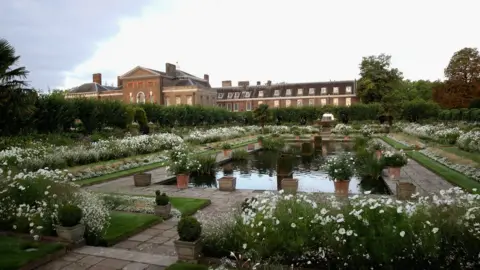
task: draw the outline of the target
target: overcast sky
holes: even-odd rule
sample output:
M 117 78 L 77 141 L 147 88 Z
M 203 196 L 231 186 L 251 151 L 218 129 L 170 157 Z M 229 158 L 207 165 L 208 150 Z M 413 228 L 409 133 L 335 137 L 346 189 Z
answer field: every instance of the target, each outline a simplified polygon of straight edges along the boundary
M 0 36 L 10 41 L 21 57 L 21 63 L 31 72 L 29 79 L 34 87 L 42 89 L 52 88 L 70 88 L 91 80 L 92 73 L 100 72 L 107 83 L 116 83 L 116 76 L 121 75 L 138 65 L 164 71 L 166 62 L 179 63 L 180 69 L 201 77 L 207 73 L 213 86 L 219 86 L 223 80 L 239 80 L 285 82 L 344 80 L 358 78 L 358 67 L 363 55 L 392 54 L 392 64 L 403 72 L 407 79 L 443 79 L 443 71 L 454 52 L 465 47 L 480 47 L 478 11 L 480 7 L 480 0 L 406 0 L 400 1 L 378 0 L 295 0 L 171 0 L 81 0 L 13 0 L 3 2 L 0 11 Z

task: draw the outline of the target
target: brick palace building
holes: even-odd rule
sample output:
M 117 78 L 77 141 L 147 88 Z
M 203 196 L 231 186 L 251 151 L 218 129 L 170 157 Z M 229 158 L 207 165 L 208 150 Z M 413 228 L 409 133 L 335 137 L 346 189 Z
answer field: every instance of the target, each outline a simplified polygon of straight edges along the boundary
M 70 90 L 66 95 L 66 98 L 73 98 L 84 97 L 102 99 L 109 99 L 120 100 L 126 103 L 151 103 L 169 105 L 177 105 L 181 104 L 196 105 L 215 105 L 216 94 L 215 90 L 211 88 L 209 81 L 209 77 L 206 73 L 203 79 L 177 69 L 175 65 L 167 63 L 165 72 L 138 66 L 124 74 L 117 77 L 117 87 L 102 85 L 102 75 L 99 73 L 93 74 L 93 78 L 92 82 L 83 84 Z
M 340 106 L 348 106 L 359 101 L 356 95 L 356 80 L 349 81 L 312 82 L 296 83 L 283 83 L 273 84 L 269 81 L 263 85 L 259 82 L 254 85 L 249 85 L 249 81 L 239 81 L 237 86 L 232 86 L 232 81 L 222 81 L 222 87 L 214 88 L 217 93 L 217 104 L 220 106 L 232 111 L 248 111 L 253 110 L 261 104 L 268 104 L 270 108 L 274 108 L 310 106 L 323 106 L 327 105 Z
M 338 106 L 348 106 L 359 101 L 356 95 L 356 80 L 343 81 L 286 83 L 273 83 L 269 81 L 263 85 L 259 82 L 251 86 L 248 81 L 239 81 L 237 86 L 233 86 L 231 81 L 222 81 L 222 87 L 212 88 L 209 81 L 209 76 L 205 74 L 203 79 L 180 70 L 174 64 L 166 63 L 165 72 L 138 66 L 117 78 L 117 86 L 102 85 L 102 77 L 100 73 L 93 74 L 92 82 L 85 83 L 68 91 L 65 98 L 75 98 L 84 97 L 91 98 L 120 100 L 126 103 L 135 104 L 149 103 L 162 104 L 167 106 L 185 104 L 189 105 L 220 106 L 232 111 L 248 111 L 253 110 L 261 104 L 267 104 L 272 108 L 284 107 L 321 106 L 329 105 Z

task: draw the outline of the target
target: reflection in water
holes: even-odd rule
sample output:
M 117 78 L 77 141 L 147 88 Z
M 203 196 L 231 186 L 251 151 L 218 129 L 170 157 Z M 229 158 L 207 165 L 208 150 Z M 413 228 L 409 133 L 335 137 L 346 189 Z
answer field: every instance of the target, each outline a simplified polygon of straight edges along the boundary
M 224 176 L 233 176 L 237 178 L 236 183 L 236 189 L 265 190 L 277 190 L 277 160 L 281 153 L 272 151 L 261 151 L 250 155 L 248 160 L 231 162 L 218 167 L 213 175 L 198 175 L 192 174 L 190 177 L 190 187 L 203 187 L 216 188 L 218 179 Z M 302 155 L 302 145 L 288 145 L 288 152 L 292 153 L 293 177 L 299 179 L 299 191 L 324 192 L 334 193 L 334 185 L 322 169 L 326 157 L 347 151 L 351 151 L 351 144 L 345 143 L 323 143 L 323 150 L 316 148 L 310 155 Z M 388 192 L 383 180 L 360 179 L 353 177 L 350 183 L 350 193 L 362 193 L 365 191 L 370 191 L 374 194 L 387 194 Z M 322 153 L 326 150 L 327 153 Z

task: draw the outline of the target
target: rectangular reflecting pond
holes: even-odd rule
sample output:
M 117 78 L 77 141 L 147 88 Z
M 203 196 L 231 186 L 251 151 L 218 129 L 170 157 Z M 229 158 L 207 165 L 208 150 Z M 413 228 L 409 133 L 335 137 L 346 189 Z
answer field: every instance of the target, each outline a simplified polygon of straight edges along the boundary
M 191 175 L 190 180 L 190 186 L 217 188 L 219 179 L 226 176 L 232 176 L 236 177 L 236 189 L 259 190 L 278 190 L 279 184 L 277 181 L 277 164 L 280 153 L 275 151 L 259 151 L 250 155 L 247 160 L 233 161 L 217 167 L 216 172 L 212 175 Z M 352 145 L 348 143 L 338 142 L 324 143 L 321 149 L 314 149 L 313 144 L 309 151 L 307 147 L 302 147 L 302 144 L 290 144 L 287 146 L 292 154 L 291 160 L 293 167 L 293 178 L 299 179 L 298 190 L 306 192 L 319 192 L 334 193 L 335 189 L 334 184 L 322 168 L 326 158 L 336 155 L 342 152 L 352 152 Z M 349 189 L 349 193 L 354 194 L 361 194 L 365 191 L 371 191 L 372 194 L 388 194 L 388 190 L 383 180 L 360 179 L 353 177 L 350 182 Z M 169 184 L 177 184 L 173 182 Z

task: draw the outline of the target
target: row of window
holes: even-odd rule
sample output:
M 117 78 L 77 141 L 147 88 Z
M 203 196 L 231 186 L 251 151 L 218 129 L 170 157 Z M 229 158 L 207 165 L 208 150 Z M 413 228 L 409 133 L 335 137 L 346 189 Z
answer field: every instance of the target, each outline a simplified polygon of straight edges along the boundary
M 244 91 L 242 92 L 229 92 L 227 95 L 227 99 L 232 99 L 232 98 L 236 99 L 240 98 L 240 94 L 244 98 L 250 98 L 252 92 L 248 91 Z M 351 85 L 346 87 L 346 91 L 347 95 L 352 93 L 352 89 Z M 321 92 L 322 96 L 327 94 L 327 90 L 326 86 L 321 88 Z M 303 94 L 303 88 L 299 88 L 298 90 L 297 88 L 297 96 L 302 96 Z M 308 94 L 311 95 L 315 95 L 315 88 L 309 88 Z M 286 89 L 285 95 L 287 96 L 291 96 L 292 94 L 292 89 Z M 333 94 L 339 94 L 339 88 L 337 87 L 333 87 Z M 276 89 L 278 90 L 274 90 L 274 97 L 276 97 L 280 96 L 280 90 Z M 258 92 L 258 97 L 264 97 L 264 91 L 262 90 Z M 221 99 L 224 97 L 224 93 L 218 93 L 218 98 Z
M 232 106 L 233 107 L 233 111 L 239 111 L 239 103 L 227 103 L 226 106 L 228 110 L 232 110 Z M 246 111 L 251 111 L 252 109 L 252 103 L 251 101 L 246 103 Z M 327 99 L 323 98 L 319 100 L 321 106 L 326 106 L 327 104 Z M 339 102 L 338 98 L 333 98 L 332 101 L 332 105 L 337 106 L 339 105 Z M 297 107 L 303 106 L 303 99 L 299 99 L 296 101 Z M 315 99 L 308 99 L 308 105 L 310 106 L 314 106 L 315 104 Z M 345 105 L 347 106 L 351 106 L 351 98 L 346 98 L 345 101 Z M 290 107 L 292 104 L 292 100 L 286 100 L 285 103 L 285 107 Z M 280 107 L 280 100 L 274 100 L 274 107 Z M 264 103 L 264 101 L 257 101 L 257 106 Z
M 152 81 L 136 81 L 132 82 L 127 82 L 127 88 L 135 88 L 152 87 L 156 85 L 156 82 Z

